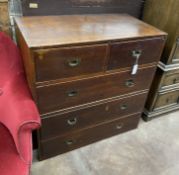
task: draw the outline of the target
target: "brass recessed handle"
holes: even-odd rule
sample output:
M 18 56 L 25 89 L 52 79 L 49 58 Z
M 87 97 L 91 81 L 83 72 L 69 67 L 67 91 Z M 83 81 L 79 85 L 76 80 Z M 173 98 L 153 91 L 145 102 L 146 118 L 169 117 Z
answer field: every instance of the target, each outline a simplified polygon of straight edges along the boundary
M 119 130 L 123 128 L 123 123 L 119 124 L 117 124 L 116 127 L 117 130 Z
M 129 107 L 125 104 L 124 104 L 120 106 L 121 111 L 122 110 L 125 110 Z
M 68 66 L 71 67 L 75 67 L 79 66 L 81 61 L 80 60 L 79 58 L 75 58 L 75 59 L 68 60 Z
M 73 90 L 69 92 L 68 93 L 68 97 L 74 97 L 78 95 L 78 91 L 74 90 Z
M 68 125 L 73 126 L 74 124 L 75 126 L 77 122 L 77 118 L 74 118 L 67 120 Z
M 75 140 L 69 140 L 65 141 L 66 145 L 68 145 L 69 146 L 74 144 L 75 142 Z
M 132 56 L 137 59 L 139 59 L 142 54 L 142 50 L 133 50 L 132 52 Z
M 127 80 L 125 83 L 126 86 L 129 87 L 133 87 L 135 85 L 134 80 L 130 79 L 131 80 Z

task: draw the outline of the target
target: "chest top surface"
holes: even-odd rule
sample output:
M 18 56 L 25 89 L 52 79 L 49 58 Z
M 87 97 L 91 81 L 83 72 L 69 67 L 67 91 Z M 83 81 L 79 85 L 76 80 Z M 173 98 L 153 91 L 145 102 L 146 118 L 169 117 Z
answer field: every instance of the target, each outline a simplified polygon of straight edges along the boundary
M 15 19 L 17 26 L 21 32 L 29 48 L 36 48 L 51 47 L 68 45 L 73 44 L 87 43 L 102 42 L 114 40 L 118 41 L 123 40 L 134 38 L 151 37 L 155 36 L 166 35 L 165 33 L 135 18 L 125 14 L 104 14 L 100 15 L 75 15 L 53 16 L 45 16 L 23 17 L 18 17 Z

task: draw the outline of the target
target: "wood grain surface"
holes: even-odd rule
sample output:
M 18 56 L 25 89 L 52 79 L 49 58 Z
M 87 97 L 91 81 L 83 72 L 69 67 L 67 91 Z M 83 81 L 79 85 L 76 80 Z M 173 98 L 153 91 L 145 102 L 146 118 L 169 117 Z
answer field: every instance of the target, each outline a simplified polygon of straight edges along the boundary
M 34 48 L 54 46 L 70 45 L 74 44 L 87 43 L 103 42 L 113 40 L 122 40 L 138 38 L 145 37 L 150 37 L 158 35 L 158 36 L 165 35 L 165 33 L 135 18 L 128 15 L 106 14 L 107 15 L 77 15 L 69 16 L 71 15 L 61 16 L 52 16 L 30 17 L 17 17 L 16 22 L 29 48 Z

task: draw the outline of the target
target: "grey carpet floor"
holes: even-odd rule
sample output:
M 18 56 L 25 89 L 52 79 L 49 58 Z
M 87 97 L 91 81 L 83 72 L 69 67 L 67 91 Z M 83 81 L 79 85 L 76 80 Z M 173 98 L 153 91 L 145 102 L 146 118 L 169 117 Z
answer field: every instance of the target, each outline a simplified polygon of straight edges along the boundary
M 141 120 L 139 127 L 135 130 L 119 135 L 113 137 L 90 145 L 65 154 L 60 155 L 56 157 L 44 161 L 38 162 L 34 157 L 33 165 L 31 171 L 31 175 L 179 175 L 179 112 L 175 112 L 155 119 L 151 121 L 146 123 Z

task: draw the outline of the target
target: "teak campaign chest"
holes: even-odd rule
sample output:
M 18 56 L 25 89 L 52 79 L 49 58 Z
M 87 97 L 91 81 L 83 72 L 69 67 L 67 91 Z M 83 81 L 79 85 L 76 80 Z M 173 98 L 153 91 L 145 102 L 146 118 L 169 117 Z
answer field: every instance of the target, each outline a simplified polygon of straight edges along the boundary
M 42 118 L 42 128 L 38 131 L 39 155 L 40 160 L 45 159 L 97 141 L 129 130 L 136 128 L 138 124 L 153 77 L 165 43 L 166 37 L 165 33 L 133 17 L 126 15 L 102 14 L 104 15 L 89 15 L 55 16 L 33 17 L 20 17 L 16 18 L 18 44 L 21 50 L 29 86 Z

